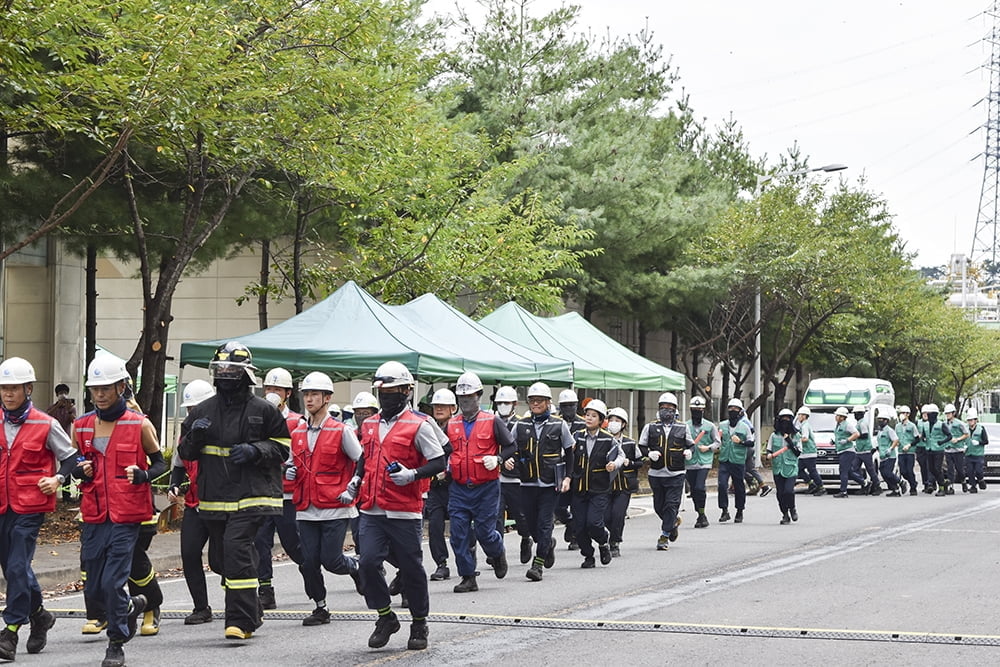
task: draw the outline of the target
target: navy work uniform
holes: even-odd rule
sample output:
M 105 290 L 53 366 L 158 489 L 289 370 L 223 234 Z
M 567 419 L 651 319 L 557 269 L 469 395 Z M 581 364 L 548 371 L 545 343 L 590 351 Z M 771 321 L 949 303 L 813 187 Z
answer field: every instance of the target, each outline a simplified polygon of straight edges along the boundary
M 666 392 L 658 398 L 658 420 L 645 425 L 638 442 L 641 453 L 650 463 L 648 478 L 653 495 L 654 510 L 661 520 L 661 532 L 656 545 L 657 550 L 668 550 L 669 542 L 677 540 L 680 521 L 679 512 L 684 489 L 686 461 L 692 457 L 693 441 L 685 424 L 677 420 L 677 400 L 673 393 Z

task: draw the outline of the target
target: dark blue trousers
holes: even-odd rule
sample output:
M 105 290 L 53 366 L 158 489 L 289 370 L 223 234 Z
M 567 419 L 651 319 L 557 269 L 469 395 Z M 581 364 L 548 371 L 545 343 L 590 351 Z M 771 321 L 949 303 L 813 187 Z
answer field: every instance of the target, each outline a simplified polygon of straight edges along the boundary
M 558 495 L 553 487 L 521 486 L 521 492 L 522 508 L 530 536 L 536 541 L 536 557 L 543 558 L 550 553 L 554 517 L 553 513 Z
M 847 493 L 848 480 L 853 480 L 860 484 L 864 484 L 865 480 L 860 474 L 854 470 L 857 456 L 856 452 L 852 450 L 848 450 L 838 453 L 838 457 L 840 481 L 840 493 Z
M 377 610 L 388 608 L 391 602 L 387 583 L 381 569 L 391 550 L 402 581 L 404 591 L 408 600 L 411 616 L 416 619 L 425 619 L 429 612 L 428 580 L 422 561 L 422 527 L 420 519 L 391 519 L 385 516 L 361 513 L 359 525 L 359 534 L 361 546 L 360 565 L 361 576 L 364 583 L 364 596 L 369 609 Z
M 504 554 L 504 545 L 501 533 L 496 530 L 496 513 L 499 507 L 500 481 L 496 479 L 474 487 L 469 487 L 453 481 L 449 489 L 448 512 L 450 519 L 450 540 L 458 571 L 460 576 L 473 576 L 476 571 L 476 561 L 473 555 L 473 545 L 478 542 L 488 557 L 498 557 Z
M 6 596 L 6 604 L 3 615 L 4 621 L 7 625 L 21 625 L 27 622 L 30 615 L 42 605 L 42 598 L 40 586 L 37 581 L 31 565 L 34 556 L 39 531 L 44 519 L 44 513 L 20 514 L 9 508 L 6 513 L 0 515 L 0 562 L 7 585 Z
M 120 524 L 106 521 L 102 523 L 84 523 L 81 536 L 81 559 L 86 576 L 85 595 L 99 602 L 107 615 L 108 626 L 107 631 L 109 639 L 123 642 L 128 640 L 127 616 L 130 598 L 125 589 L 131 567 L 133 552 L 139 534 L 140 524 Z
M 606 545 L 609 540 L 609 532 L 605 525 L 605 517 L 610 499 L 610 493 L 573 492 L 571 502 L 574 526 L 576 530 L 576 540 L 579 546 L 581 555 L 585 557 L 593 557 L 595 552 L 594 542 L 598 545 Z
M 746 496 L 745 467 L 741 464 L 720 461 L 718 473 L 718 505 L 720 509 L 727 510 L 729 505 L 728 487 L 731 481 L 734 489 L 735 499 L 735 509 L 740 510 L 745 509 Z
M 327 592 L 320 567 L 324 567 L 329 572 L 339 575 L 346 575 L 358 567 L 354 561 L 343 554 L 343 545 L 349 525 L 349 518 L 321 521 L 298 521 L 301 547 L 304 560 L 300 568 L 307 583 L 306 593 L 311 600 L 318 601 L 325 600 Z M 309 582 L 318 582 L 313 584 L 314 588 L 309 588 Z

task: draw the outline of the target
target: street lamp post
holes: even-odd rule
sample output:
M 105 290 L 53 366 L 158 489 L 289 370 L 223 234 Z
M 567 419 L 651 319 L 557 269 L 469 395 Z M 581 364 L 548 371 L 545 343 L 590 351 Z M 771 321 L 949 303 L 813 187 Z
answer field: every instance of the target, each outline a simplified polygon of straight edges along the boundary
M 753 389 L 755 398 L 761 396 L 762 391 L 761 362 L 761 292 L 758 286 L 755 296 L 754 310 L 756 330 L 754 347 L 755 353 L 753 376 Z M 767 183 L 775 179 L 794 176 L 804 175 L 814 172 L 834 172 L 847 169 L 847 165 L 835 163 L 813 168 L 807 168 L 767 175 L 757 175 L 754 197 L 758 197 L 763 186 Z M 752 421 L 760 445 L 761 412 L 762 404 L 753 414 Z

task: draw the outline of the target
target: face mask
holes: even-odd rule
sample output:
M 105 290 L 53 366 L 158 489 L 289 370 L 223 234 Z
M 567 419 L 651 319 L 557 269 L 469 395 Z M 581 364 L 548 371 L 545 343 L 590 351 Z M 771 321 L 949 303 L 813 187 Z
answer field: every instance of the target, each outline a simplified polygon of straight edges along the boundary
M 776 430 L 781 434 L 785 435 L 789 435 L 794 432 L 794 428 L 790 420 L 781 418 L 776 425 Z
M 938 417 L 938 413 L 928 413 L 927 417 L 927 421 L 929 425 L 933 426 L 936 422 Z
M 700 409 L 691 409 L 691 415 L 692 423 L 695 425 L 700 425 L 703 420 L 704 410 Z
M 608 427 L 609 432 L 614 435 L 618 435 L 622 431 L 623 427 L 623 423 L 616 421 L 612 422 L 609 422 Z
M 731 426 L 736 426 L 740 419 L 740 412 L 734 410 L 732 411 L 728 411 L 729 422 Z
M 382 416 L 385 420 L 389 420 L 403 411 L 408 402 L 408 395 L 401 393 L 379 393 L 379 402 L 381 409 Z
M 214 383 L 218 393 L 231 396 L 241 392 L 244 388 L 244 381 L 241 379 L 223 378 L 216 378 Z
M 515 406 L 511 403 L 501 403 L 497 405 L 497 413 L 501 416 L 506 417 L 511 415 Z
M 672 422 L 676 415 L 676 409 L 667 407 L 669 408 L 660 408 L 658 411 L 658 418 L 662 421 L 668 423 Z
M 564 403 L 559 406 L 560 416 L 566 421 L 571 422 L 577 418 L 577 403 Z
M 268 392 L 264 397 L 267 401 L 277 408 L 281 405 L 282 401 L 281 396 L 273 392 Z
M 463 415 L 468 417 L 476 414 L 479 410 L 479 405 L 478 396 L 474 395 L 469 396 L 458 396 L 457 399 L 458 406 Z

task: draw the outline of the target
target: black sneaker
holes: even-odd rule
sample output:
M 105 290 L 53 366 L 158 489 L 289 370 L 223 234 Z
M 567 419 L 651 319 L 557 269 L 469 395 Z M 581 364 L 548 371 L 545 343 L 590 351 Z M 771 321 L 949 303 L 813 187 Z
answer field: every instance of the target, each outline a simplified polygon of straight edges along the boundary
M 580 567 L 583 569 L 591 569 L 596 567 L 596 563 L 593 556 L 588 556 L 590 557 L 585 557 Z
M 620 548 L 617 543 L 610 546 L 610 553 L 613 558 L 617 558 L 621 556 Z
M 784 514 L 780 520 L 779 523 L 781 525 L 788 525 L 792 522 L 791 521 L 788 515 Z
M 0 634 L 0 659 L 11 661 L 15 660 L 18 637 L 17 632 L 4 627 Z
M 437 581 L 446 580 L 450 578 L 450 571 L 446 564 L 440 564 L 436 569 L 430 576 L 430 581 Z
M 847 498 L 848 494 L 845 492 L 837 492 L 839 493 L 833 495 L 834 498 Z
M 476 578 L 475 576 L 463 576 L 461 582 L 453 587 L 453 591 L 456 593 L 474 592 L 479 590 Z
M 533 540 L 529 537 L 526 536 L 521 538 L 520 547 L 520 562 L 524 564 L 528 563 L 532 557 Z
M 401 578 L 398 572 L 388 585 L 388 591 L 390 595 L 394 595 L 398 594 L 402 592 L 402 583 Z
M 192 613 L 185 617 L 184 622 L 185 625 L 197 625 L 211 622 L 213 618 L 211 607 L 207 607 L 203 609 L 195 609 Z
M 569 543 L 567 548 L 571 551 L 575 551 L 579 550 L 579 546 L 576 540 L 574 540 Z
M 730 514 L 727 509 L 726 511 L 725 508 L 722 512 L 720 517 L 718 521 L 721 523 L 727 522 L 731 520 L 731 518 Z
M 302 623 L 303 626 L 316 626 L 330 623 L 330 612 L 324 607 L 316 607 L 311 614 L 304 619 Z
M 797 510 L 793 507 L 790 511 L 790 517 L 793 522 L 797 522 L 798 521 L 798 517 Z
M 349 575 L 353 581 L 355 588 L 356 592 L 360 595 L 364 595 L 364 588 L 360 570 L 356 567 L 348 572 Z
M 545 557 L 544 562 L 544 567 L 549 570 L 554 564 L 555 560 L 556 542 L 556 538 L 551 538 L 551 544 L 549 552 Z
M 391 612 L 386 615 L 378 617 L 373 633 L 369 637 L 368 644 L 370 648 L 382 648 L 387 644 L 391 635 L 399 631 L 400 625 L 398 618 L 394 612 Z
M 146 607 L 147 601 L 144 595 L 131 596 L 129 608 L 126 620 L 128 632 L 126 640 L 127 641 L 136 635 L 138 617 L 142 614 Z
M 709 526 L 709 522 L 705 514 L 700 514 L 697 519 L 694 525 L 695 528 L 705 528 Z
M 36 654 L 42 651 L 46 645 L 47 641 L 47 633 L 55 624 L 56 618 L 53 614 L 42 607 L 41 607 L 29 617 L 30 627 L 30 633 L 26 643 L 26 649 L 29 654 Z
M 612 559 L 612 555 L 610 547 L 608 544 L 599 545 L 599 551 L 600 561 L 602 565 L 606 565 L 610 564 Z
M 668 537 L 671 542 L 676 541 L 679 535 L 678 529 L 682 522 L 682 519 L 678 516 L 675 520 L 673 527 L 669 533 Z
M 911 488 L 909 494 L 911 496 L 917 496 L 919 492 L 918 491 L 916 488 Z
M 981 490 L 985 490 L 987 489 L 986 482 L 981 480 L 978 484 L 979 489 Z
M 759 490 L 759 497 L 763 497 L 769 494 L 771 490 L 771 487 L 767 485 L 762 485 Z
M 894 490 L 885 495 L 887 496 L 885 497 L 901 497 L 902 494 L 901 494 L 899 490 Z
M 498 556 L 493 558 L 492 566 L 497 579 L 503 579 L 506 575 L 508 571 L 508 564 L 505 552 L 503 552 Z
M 823 487 L 819 487 L 812 495 L 816 496 L 817 497 L 822 496 L 826 494 L 826 489 Z
M 529 569 L 526 574 L 526 578 L 532 581 L 541 581 L 543 577 L 543 572 L 541 567 L 537 564 L 533 564 Z
M 425 650 L 428 645 L 428 637 L 429 631 L 426 621 L 415 621 L 411 624 L 410 631 L 410 635 L 407 644 L 407 650 Z
M 268 610 L 272 610 L 276 609 L 276 601 L 275 592 L 273 586 L 261 586 L 258 590 L 258 598 L 262 609 Z
M 974 494 L 978 493 L 978 491 L 977 486 L 974 484 L 969 487 L 969 493 Z
M 125 667 L 125 659 L 122 641 L 109 641 L 105 657 L 101 663 L 101 667 Z
M 669 540 L 668 536 L 661 535 L 658 538 L 656 545 L 656 550 L 661 551 L 665 551 L 669 549 Z
M 738 509 L 736 512 L 735 518 L 733 519 L 734 523 L 742 523 L 743 521 L 743 510 Z

